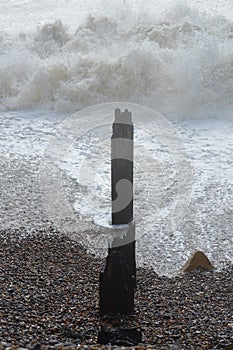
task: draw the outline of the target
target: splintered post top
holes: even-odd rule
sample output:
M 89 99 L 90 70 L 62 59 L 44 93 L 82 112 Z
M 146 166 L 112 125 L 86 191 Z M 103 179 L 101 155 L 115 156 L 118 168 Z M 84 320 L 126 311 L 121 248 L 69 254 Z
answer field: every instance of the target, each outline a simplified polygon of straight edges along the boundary
M 132 113 L 130 112 L 126 109 L 125 108 L 125 112 L 121 112 L 120 108 L 116 108 L 115 111 L 115 123 L 130 124 L 132 124 Z
M 124 138 L 128 139 L 133 140 L 133 130 L 132 113 L 127 110 L 126 108 L 124 112 L 121 112 L 120 108 L 116 108 L 115 111 L 115 119 L 113 123 L 113 128 L 112 139 Z M 117 149 L 121 146 L 118 145 L 116 149 Z

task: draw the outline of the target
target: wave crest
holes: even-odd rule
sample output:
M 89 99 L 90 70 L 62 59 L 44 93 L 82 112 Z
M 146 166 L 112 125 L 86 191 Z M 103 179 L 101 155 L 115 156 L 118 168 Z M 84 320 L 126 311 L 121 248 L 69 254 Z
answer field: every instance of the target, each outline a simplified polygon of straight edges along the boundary
M 134 23 L 127 23 L 104 17 L 89 16 L 83 24 L 73 33 L 59 20 L 42 26 L 32 33 L 20 33 L 16 38 L 4 32 L 0 33 L 1 50 L 0 63 L 0 96 L 2 109 L 47 108 L 70 112 L 92 104 L 116 100 L 127 100 L 155 107 L 163 112 L 180 114 L 193 111 L 201 106 L 210 107 L 232 105 L 233 96 L 233 23 L 223 17 L 203 15 L 190 8 L 184 8 L 166 14 L 162 20 Z

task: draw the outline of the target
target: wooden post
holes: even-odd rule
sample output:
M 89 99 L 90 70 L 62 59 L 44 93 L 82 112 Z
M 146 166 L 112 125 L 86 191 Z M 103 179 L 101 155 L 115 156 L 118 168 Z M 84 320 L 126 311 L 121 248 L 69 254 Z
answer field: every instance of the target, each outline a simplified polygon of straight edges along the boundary
M 134 310 L 134 289 L 136 285 L 136 271 L 135 248 L 135 226 L 133 220 L 133 126 L 131 113 L 126 110 L 122 113 L 119 109 L 115 109 L 115 120 L 113 124 L 113 133 L 111 143 L 112 159 L 111 163 L 112 195 L 112 225 L 126 225 L 126 229 L 124 233 L 114 238 L 110 245 L 106 262 L 105 270 L 100 275 L 100 287 L 99 291 L 100 297 L 100 314 L 114 313 L 131 314 Z
M 115 120 L 113 124 L 113 132 L 111 142 L 111 172 L 112 214 L 112 224 L 114 225 L 130 223 L 133 219 L 133 126 L 131 113 L 126 110 L 121 113 L 120 109 L 115 109 Z M 117 185 L 120 188 L 117 194 Z

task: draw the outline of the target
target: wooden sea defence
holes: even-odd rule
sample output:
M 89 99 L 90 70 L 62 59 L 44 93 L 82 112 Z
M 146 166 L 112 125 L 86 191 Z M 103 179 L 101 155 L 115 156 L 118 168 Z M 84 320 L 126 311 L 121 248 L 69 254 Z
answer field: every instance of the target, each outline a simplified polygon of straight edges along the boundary
M 119 109 L 115 109 L 115 120 L 113 124 L 113 132 L 111 140 L 111 184 L 112 206 L 112 225 L 129 224 L 133 219 L 133 139 L 134 135 L 133 131 L 132 114 L 126 110 L 122 113 Z M 122 182 L 122 192 L 118 193 L 117 188 Z
M 135 225 L 133 221 L 133 143 L 134 133 L 131 113 L 127 109 L 123 112 L 119 109 L 115 109 L 115 119 L 113 125 L 113 132 L 111 140 L 111 182 L 112 204 L 112 226 L 125 225 L 124 233 L 119 229 L 120 234 L 115 236 L 109 244 L 108 256 L 107 256 L 105 269 L 100 274 L 99 294 L 100 302 L 100 315 L 111 313 L 131 314 L 134 310 L 134 290 L 136 286 L 136 270 L 135 247 Z

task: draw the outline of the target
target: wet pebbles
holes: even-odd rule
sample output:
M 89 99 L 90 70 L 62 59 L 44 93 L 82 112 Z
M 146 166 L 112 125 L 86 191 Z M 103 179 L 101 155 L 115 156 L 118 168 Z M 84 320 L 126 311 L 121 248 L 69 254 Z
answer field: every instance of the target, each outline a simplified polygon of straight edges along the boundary
M 159 276 L 151 270 L 138 269 L 138 285 L 136 293 L 136 301 L 135 314 L 127 317 L 108 317 L 100 320 L 98 313 L 98 285 L 99 271 L 103 265 L 103 261 L 87 253 L 78 243 L 58 234 L 51 226 L 46 231 L 20 238 L 19 232 L 13 235 L 11 231 L 5 230 L 0 230 L 0 287 L 1 291 L 0 310 L 0 349 L 20 348 L 43 349 L 106 349 L 111 347 L 95 345 L 97 340 L 97 334 L 101 324 L 117 327 L 141 327 L 143 332 L 143 344 L 134 349 L 230 349 L 233 342 L 233 266 L 228 266 L 220 272 L 197 272 L 186 274 L 173 278 Z M 114 349 L 127 349 L 127 347 L 119 347 L 115 346 Z

